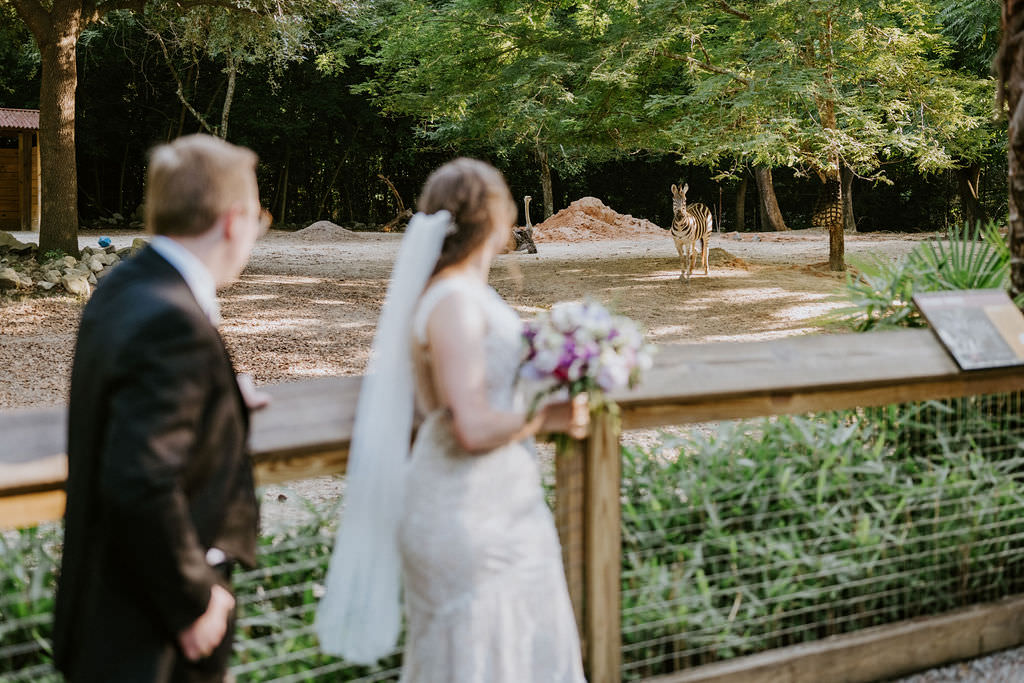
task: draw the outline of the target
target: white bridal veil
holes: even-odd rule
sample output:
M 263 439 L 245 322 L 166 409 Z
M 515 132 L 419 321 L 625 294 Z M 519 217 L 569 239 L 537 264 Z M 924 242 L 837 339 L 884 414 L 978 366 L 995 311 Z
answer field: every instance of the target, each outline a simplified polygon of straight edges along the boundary
M 417 302 L 441 252 L 442 243 L 451 225 L 450 213 L 443 211 L 430 215 L 418 213 L 410 220 L 397 256 L 373 342 L 369 366 L 359 395 L 349 457 L 344 507 L 326 580 L 326 592 L 318 608 L 315 627 L 323 651 L 357 663 L 371 663 L 393 651 L 403 622 L 400 604 L 401 567 L 396 533 L 402 511 L 414 408 L 413 371 L 411 349 L 411 319 Z

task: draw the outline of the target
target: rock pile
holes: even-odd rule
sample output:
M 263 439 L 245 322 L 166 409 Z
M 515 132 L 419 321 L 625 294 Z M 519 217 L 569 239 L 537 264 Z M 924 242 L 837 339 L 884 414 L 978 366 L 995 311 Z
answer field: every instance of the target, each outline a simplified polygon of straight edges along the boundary
M 60 255 L 39 261 L 37 245 L 20 242 L 8 233 L 0 231 L 0 293 L 58 293 L 65 292 L 74 296 L 87 297 L 99 280 L 103 279 L 122 260 L 135 254 L 147 244 L 146 240 L 139 238 L 135 239 L 132 246 L 118 249 L 111 245 L 105 248 L 85 247 L 78 256 Z
M 618 213 L 595 197 L 585 197 L 572 203 L 540 224 L 534 227 L 534 241 L 539 242 L 554 242 L 559 241 L 576 242 L 606 239 L 627 239 L 640 235 L 666 236 L 668 232 L 650 221 Z

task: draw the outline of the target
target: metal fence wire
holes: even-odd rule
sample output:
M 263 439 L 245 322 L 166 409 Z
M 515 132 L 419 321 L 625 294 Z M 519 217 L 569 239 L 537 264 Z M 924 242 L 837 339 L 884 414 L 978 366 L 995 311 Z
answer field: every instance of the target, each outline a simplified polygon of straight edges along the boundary
M 676 436 L 665 434 L 652 446 L 627 445 L 622 452 L 622 678 L 635 680 L 761 651 L 1024 593 L 1024 430 L 1021 394 L 988 396 L 695 426 Z M 321 595 L 335 529 L 336 510 L 333 505 L 261 539 L 260 568 L 234 575 L 239 614 L 233 674 L 241 682 L 396 681 L 401 658 L 400 650 L 371 670 L 320 654 L 312 628 L 317 600 Z M 0 682 L 60 681 L 51 666 L 49 644 L 61 524 L 0 533 Z M 577 519 L 558 518 L 560 534 L 578 544 Z M 546 487 L 555 489 L 549 446 L 540 448 Z M 566 566 L 571 583 L 581 581 L 580 567 Z M 569 495 L 582 495 L 578 482 L 562 483 Z M 567 556 L 581 557 L 581 549 L 572 546 Z
M 690 431 L 685 438 L 664 438 L 658 448 L 625 448 L 623 477 L 622 678 L 632 680 L 1002 598 L 1024 590 L 1024 435 L 1020 394 L 988 396 L 729 423 Z
M 262 536 L 258 569 L 238 572 L 233 577 L 238 615 L 232 672 L 239 683 L 275 683 L 355 681 L 366 683 L 397 680 L 401 656 L 400 649 L 373 668 L 356 666 L 320 653 L 313 627 L 316 606 L 323 587 L 335 531 L 336 509 L 334 505 L 314 512 L 309 519 L 290 529 Z M 51 666 L 50 635 L 61 535 L 59 523 L 0 534 L 0 643 L 0 681 L 7 683 L 37 683 L 63 680 Z
M 290 491 L 291 507 L 304 513 L 277 520 L 265 520 L 274 530 L 261 536 L 258 569 L 236 572 L 233 578 L 238 614 L 232 673 L 238 683 L 354 682 L 367 683 L 398 680 L 401 663 L 401 647 L 374 667 L 360 667 L 321 653 L 313 628 L 317 602 L 323 594 L 327 568 L 337 528 L 339 505 L 294 500 L 299 497 Z M 16 531 L 0 532 L 0 683 L 41 683 L 64 680 L 52 667 L 50 646 L 56 577 L 59 568 L 62 524 L 48 524 Z M 541 471 L 549 503 L 553 506 L 554 474 L 553 447 L 541 443 Z M 272 517 L 271 504 L 264 503 L 265 517 Z M 306 484 L 295 489 L 310 489 Z

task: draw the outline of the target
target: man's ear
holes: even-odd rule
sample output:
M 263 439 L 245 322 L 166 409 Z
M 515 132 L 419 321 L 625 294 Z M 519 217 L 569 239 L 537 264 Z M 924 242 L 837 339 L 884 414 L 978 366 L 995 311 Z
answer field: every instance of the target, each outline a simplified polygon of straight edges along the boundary
M 241 214 L 240 207 L 233 205 L 222 214 L 218 222 L 218 228 L 221 232 L 222 236 L 225 240 L 232 240 L 236 235 L 236 233 L 239 228 L 239 218 Z

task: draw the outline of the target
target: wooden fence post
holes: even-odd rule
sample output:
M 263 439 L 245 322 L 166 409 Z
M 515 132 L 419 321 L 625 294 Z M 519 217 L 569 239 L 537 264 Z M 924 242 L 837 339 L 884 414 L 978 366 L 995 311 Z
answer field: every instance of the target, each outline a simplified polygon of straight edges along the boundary
M 555 462 L 555 518 L 562 549 L 563 562 L 568 587 L 584 652 L 586 659 L 586 647 L 583 617 L 584 613 L 585 517 L 586 446 L 584 441 L 565 440 L 558 443 Z
M 585 520 L 584 545 L 585 549 L 584 590 L 584 638 L 587 644 L 587 664 L 590 683 L 615 683 L 621 680 L 621 616 L 620 612 L 621 546 L 621 507 L 620 502 L 621 468 L 620 423 L 616 417 L 603 411 L 594 417 L 591 434 L 586 443 Z

